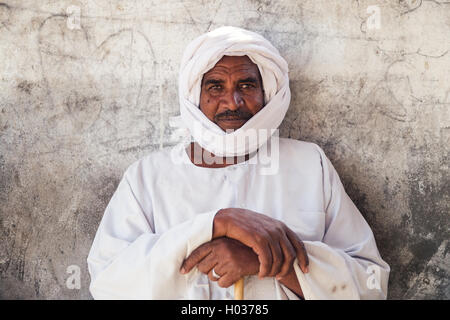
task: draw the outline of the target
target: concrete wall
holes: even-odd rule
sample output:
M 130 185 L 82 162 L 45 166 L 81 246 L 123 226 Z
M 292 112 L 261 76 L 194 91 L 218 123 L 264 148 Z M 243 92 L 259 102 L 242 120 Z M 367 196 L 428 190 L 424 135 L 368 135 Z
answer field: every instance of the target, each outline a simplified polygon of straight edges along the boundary
M 281 127 L 281 136 L 311 141 L 320 144 L 335 165 L 350 195 L 372 227 L 382 256 L 392 266 L 389 299 L 450 299 L 448 246 L 449 232 L 450 60 L 450 3 L 442 0 L 358 1 L 337 0 L 233 1 L 105 1 L 3 0 L 0 9 L 0 297 L 28 299 L 90 299 L 86 257 L 104 210 L 127 166 L 151 151 L 170 144 L 169 117 L 178 114 L 177 77 L 179 62 L 185 45 L 196 36 L 221 25 L 241 26 L 261 33 L 275 44 L 289 63 L 293 97 L 290 109 Z M 80 268 L 81 288 L 69 289 L 66 283 L 74 265 Z

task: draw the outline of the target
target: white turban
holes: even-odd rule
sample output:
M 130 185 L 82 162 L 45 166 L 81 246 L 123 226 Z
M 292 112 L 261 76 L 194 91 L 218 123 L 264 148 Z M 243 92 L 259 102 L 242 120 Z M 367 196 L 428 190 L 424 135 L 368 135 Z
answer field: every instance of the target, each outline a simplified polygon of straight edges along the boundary
M 290 93 L 287 62 L 280 56 L 278 51 L 270 42 L 260 35 L 250 31 L 236 27 L 226 26 L 214 30 L 200 36 L 191 42 L 185 50 L 181 63 L 179 82 L 179 94 L 181 118 L 193 138 L 200 146 L 218 156 L 242 156 L 255 151 L 263 145 L 280 125 L 287 111 L 290 101 Z M 240 128 L 232 132 L 226 132 L 208 118 L 199 108 L 202 78 L 204 74 L 214 67 L 217 62 L 224 56 L 247 56 L 258 66 L 262 79 L 266 105 Z M 254 134 L 263 131 L 269 134 Z

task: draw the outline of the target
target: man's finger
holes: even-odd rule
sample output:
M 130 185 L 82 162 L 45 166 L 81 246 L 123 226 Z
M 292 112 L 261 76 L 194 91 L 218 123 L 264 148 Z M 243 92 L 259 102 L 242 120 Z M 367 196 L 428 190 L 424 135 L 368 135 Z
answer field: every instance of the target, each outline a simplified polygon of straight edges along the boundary
M 308 273 L 308 269 L 309 261 L 307 253 L 303 243 L 298 237 L 292 230 L 288 229 L 286 233 L 290 241 L 296 250 L 296 255 L 299 262 L 300 267 L 303 272 L 304 273 Z
M 209 279 L 212 281 L 218 281 L 221 277 L 222 275 L 218 264 L 215 264 L 208 272 L 207 274 Z
M 180 271 L 182 274 L 186 274 L 206 256 L 210 253 L 212 249 L 209 247 L 211 246 L 210 242 L 209 242 L 202 245 L 197 248 L 190 254 L 188 258 L 185 259 L 181 267 Z
M 282 255 L 282 250 L 278 241 L 271 243 L 270 248 L 271 248 L 272 258 L 272 266 L 269 275 L 270 276 L 272 277 L 279 273 L 284 260 L 283 253 Z
M 260 263 L 258 275 L 260 279 L 268 275 L 271 269 L 272 263 L 272 254 L 268 244 L 269 235 L 262 233 L 254 234 L 250 237 L 234 238 L 252 249 L 258 257 L 259 263 Z
M 295 249 L 285 234 L 283 233 L 281 237 L 282 237 L 281 242 L 280 240 L 281 247 L 283 254 L 284 259 L 283 264 L 280 271 L 276 276 L 277 278 L 279 277 L 283 277 L 287 275 L 292 271 L 293 265 L 296 255 L 296 251 Z
M 261 244 L 256 247 L 252 248 L 257 255 L 258 255 L 258 259 L 260 263 L 259 273 L 258 274 L 259 278 L 262 278 L 268 275 L 271 269 L 272 263 L 273 260 L 271 251 L 268 245 L 266 244 Z
M 227 274 L 222 275 L 218 281 L 217 282 L 219 286 L 223 288 L 227 288 L 234 284 L 237 280 L 238 279 L 234 279 L 229 273 L 225 273 Z
M 198 270 L 203 273 L 206 274 L 208 274 L 214 267 L 217 263 L 217 259 L 215 254 L 211 251 L 210 252 L 210 253 L 203 258 L 197 265 Z

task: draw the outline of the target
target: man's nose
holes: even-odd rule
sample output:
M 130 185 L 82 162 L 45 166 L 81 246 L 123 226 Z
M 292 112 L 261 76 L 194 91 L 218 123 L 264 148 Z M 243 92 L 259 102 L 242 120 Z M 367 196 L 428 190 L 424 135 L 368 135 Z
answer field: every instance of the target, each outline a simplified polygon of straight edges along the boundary
M 241 108 L 244 102 L 241 95 L 238 91 L 239 90 L 230 90 L 232 91 L 228 92 L 224 98 L 224 106 L 228 109 L 233 111 L 238 109 Z

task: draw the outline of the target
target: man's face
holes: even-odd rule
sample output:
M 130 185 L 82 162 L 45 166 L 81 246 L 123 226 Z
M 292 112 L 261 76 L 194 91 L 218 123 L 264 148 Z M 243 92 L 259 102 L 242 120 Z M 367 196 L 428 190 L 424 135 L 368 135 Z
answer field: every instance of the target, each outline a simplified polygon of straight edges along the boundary
M 201 85 L 200 106 L 201 111 L 212 121 L 225 131 L 228 129 L 236 130 L 242 126 L 264 106 L 264 94 L 261 77 L 257 65 L 252 62 L 247 56 L 225 56 L 210 70 L 204 74 Z

